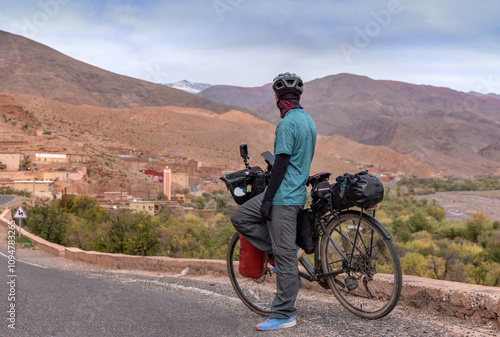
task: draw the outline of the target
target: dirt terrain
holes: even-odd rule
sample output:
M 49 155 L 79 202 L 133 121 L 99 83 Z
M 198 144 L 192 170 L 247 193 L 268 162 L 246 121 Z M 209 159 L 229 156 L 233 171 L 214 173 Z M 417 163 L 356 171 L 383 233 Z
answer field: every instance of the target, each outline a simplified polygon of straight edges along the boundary
M 204 109 L 173 106 L 128 108 L 118 109 L 100 108 L 87 105 L 77 106 L 53 100 L 27 95 L 0 94 L 0 129 L 2 136 L 0 143 L 0 151 L 23 152 L 29 150 L 57 153 L 88 154 L 94 158 L 95 164 L 92 168 L 92 185 L 104 190 L 148 191 L 155 186 L 144 186 L 148 183 L 138 171 L 138 161 L 133 164 L 116 159 L 118 155 L 142 154 L 142 159 L 161 157 L 173 152 L 208 165 L 222 166 L 229 170 L 237 170 L 243 168 L 238 148 L 239 144 L 248 143 L 251 165 L 265 166 L 259 154 L 267 150 L 272 150 L 275 126 L 244 112 L 234 110 L 219 114 Z M 411 158 L 383 147 L 361 145 L 341 137 L 325 136 L 318 139 L 317 148 L 311 170 L 311 174 L 323 171 L 331 171 L 333 178 L 346 172 L 354 173 L 373 165 L 385 173 L 390 171 L 408 176 L 426 177 L 433 174 L 431 168 Z M 43 130 L 51 134 L 35 135 L 35 130 Z
M 446 212 L 446 220 L 451 221 L 465 221 L 472 218 L 473 213 L 483 212 L 485 216 L 489 218 L 493 221 L 500 221 L 500 190 L 496 190 L 494 191 L 483 191 L 461 192 L 439 192 L 430 195 L 416 196 L 414 197 L 418 199 L 429 199 L 436 198 L 441 202 Z

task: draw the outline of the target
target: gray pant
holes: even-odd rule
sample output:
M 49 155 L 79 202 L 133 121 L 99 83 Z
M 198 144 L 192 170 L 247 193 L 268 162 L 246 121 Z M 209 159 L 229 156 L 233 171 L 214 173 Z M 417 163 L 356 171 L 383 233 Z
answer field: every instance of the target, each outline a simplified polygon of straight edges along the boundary
M 296 206 L 279 206 L 273 205 L 271 215 L 272 221 L 266 222 L 262 220 L 260 213 L 260 207 L 264 196 L 264 192 L 246 202 L 233 212 L 231 216 L 231 221 L 234 227 L 251 243 L 257 248 L 268 253 L 273 253 L 276 259 L 277 275 L 277 293 L 271 308 L 272 313 L 270 318 L 289 318 L 295 311 L 294 303 L 299 289 L 298 265 L 297 258 L 297 247 L 295 243 L 296 235 L 296 222 L 297 214 L 304 207 Z

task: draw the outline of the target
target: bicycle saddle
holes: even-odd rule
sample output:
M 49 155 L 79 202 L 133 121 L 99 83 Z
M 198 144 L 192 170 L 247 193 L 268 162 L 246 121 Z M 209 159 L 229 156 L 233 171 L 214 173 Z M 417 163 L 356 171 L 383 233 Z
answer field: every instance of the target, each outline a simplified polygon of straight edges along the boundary
M 331 176 L 331 172 L 327 171 L 325 171 L 313 175 L 309 177 L 308 181 L 306 184 L 306 186 L 312 185 L 313 186 L 317 183 L 323 181 L 328 181 L 330 176 Z

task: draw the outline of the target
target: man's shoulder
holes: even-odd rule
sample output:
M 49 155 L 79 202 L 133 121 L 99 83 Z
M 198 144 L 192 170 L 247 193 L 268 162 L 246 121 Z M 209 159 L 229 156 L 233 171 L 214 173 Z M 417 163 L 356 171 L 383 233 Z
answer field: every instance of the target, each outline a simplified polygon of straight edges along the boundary
M 292 123 L 297 120 L 301 120 L 305 118 L 311 119 L 310 118 L 312 117 L 302 108 L 296 108 L 298 109 L 293 109 L 289 110 L 281 122 L 290 123 Z
M 307 114 L 307 112 L 302 108 L 294 108 L 296 109 L 292 109 L 288 111 L 293 113 L 291 114 L 303 114 L 303 113 Z
M 301 109 L 292 109 L 287 112 L 287 116 L 280 121 L 278 125 L 278 130 L 298 129 L 297 128 L 301 129 L 303 125 L 315 125 L 315 124 L 312 118 L 305 110 Z

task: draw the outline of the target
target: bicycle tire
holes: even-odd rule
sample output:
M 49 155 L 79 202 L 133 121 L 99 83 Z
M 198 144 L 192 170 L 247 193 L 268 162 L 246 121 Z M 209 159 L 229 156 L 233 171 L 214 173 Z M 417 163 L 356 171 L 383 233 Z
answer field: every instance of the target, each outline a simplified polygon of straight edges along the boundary
M 343 272 L 327 279 L 328 285 L 335 297 L 347 310 L 360 317 L 367 319 L 377 319 L 385 316 L 391 312 L 397 304 L 401 293 L 402 285 L 402 273 L 399 259 L 390 235 L 383 225 L 370 215 L 356 211 L 347 211 L 341 213 L 330 221 L 326 227 L 326 231 L 330 235 L 331 239 L 324 232 L 321 243 L 321 258 L 323 271 L 327 273 L 336 270 Z M 334 247 L 331 240 L 336 244 L 343 256 Z
M 227 257 L 227 267 L 229 278 L 234 289 L 238 296 L 247 307 L 256 313 L 265 316 L 269 316 L 271 313 L 271 306 L 276 294 L 276 275 L 273 271 L 273 266 L 268 263 L 264 275 L 257 279 L 248 278 L 241 275 L 238 270 L 239 262 L 239 233 L 236 233 L 229 242 Z

